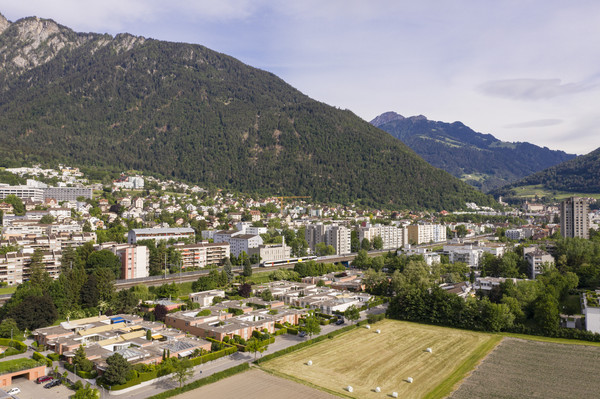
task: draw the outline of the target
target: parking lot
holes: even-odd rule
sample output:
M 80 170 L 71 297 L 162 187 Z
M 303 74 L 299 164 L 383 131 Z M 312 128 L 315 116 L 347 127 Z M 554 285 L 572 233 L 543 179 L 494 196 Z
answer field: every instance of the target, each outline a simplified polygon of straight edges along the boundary
M 25 378 L 14 378 L 11 387 L 4 387 L 4 391 L 8 391 L 9 389 L 17 387 L 22 391 L 14 397 L 21 399 L 32 399 L 55 398 L 67 398 L 75 393 L 62 385 L 61 385 L 48 389 L 43 388 L 44 384 L 38 384 L 34 381 L 30 381 Z

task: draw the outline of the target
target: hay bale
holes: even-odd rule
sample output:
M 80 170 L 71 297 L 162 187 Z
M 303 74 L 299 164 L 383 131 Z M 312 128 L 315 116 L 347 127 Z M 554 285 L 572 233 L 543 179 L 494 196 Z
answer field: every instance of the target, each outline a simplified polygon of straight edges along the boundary
M 380 391 L 381 393 L 381 388 L 380 387 L 376 387 L 375 390 L 375 392 L 379 393 Z
M 365 327 L 366 329 L 370 329 L 372 327 L 370 325 L 366 325 Z
M 353 387 L 351 386 L 347 386 L 346 390 L 351 393 L 353 392 Z
M 432 348 L 428 348 L 425 350 L 429 353 L 432 353 Z
M 398 398 L 398 392 L 392 392 L 392 397 L 394 398 Z
M 308 366 L 312 366 L 313 363 L 312 360 L 309 360 L 307 363 Z
M 378 334 L 382 333 L 381 332 L 381 330 L 377 329 L 376 332 Z
M 407 380 L 408 383 L 413 383 L 413 378 L 412 377 L 408 377 Z

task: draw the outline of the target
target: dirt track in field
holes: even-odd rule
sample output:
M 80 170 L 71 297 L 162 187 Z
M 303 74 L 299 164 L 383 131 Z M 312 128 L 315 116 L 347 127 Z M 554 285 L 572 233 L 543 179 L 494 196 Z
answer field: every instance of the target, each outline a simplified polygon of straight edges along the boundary
M 227 378 L 217 382 L 177 396 L 176 399 L 214 398 L 267 399 L 297 398 L 310 399 L 336 399 L 337 397 L 321 391 L 287 379 L 277 377 L 257 369 L 254 369 L 249 371 Z
M 450 397 L 454 399 L 493 398 L 548 398 L 557 399 L 586 398 L 599 397 L 600 393 L 600 347 L 592 346 L 569 345 L 509 338 L 505 338 L 484 360 Z

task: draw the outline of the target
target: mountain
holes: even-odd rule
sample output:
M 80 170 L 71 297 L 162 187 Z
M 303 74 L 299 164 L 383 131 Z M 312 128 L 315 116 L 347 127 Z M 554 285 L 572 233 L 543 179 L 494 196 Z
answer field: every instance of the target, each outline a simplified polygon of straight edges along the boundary
M 199 45 L 166 42 L 123 34 L 115 36 L 75 32 L 50 20 L 30 17 L 12 23 L 1 17 L 0 25 L 0 166 L 24 162 L 68 162 L 75 165 L 117 169 L 131 169 L 183 179 L 189 182 L 253 193 L 291 195 L 309 195 L 315 201 L 363 204 L 391 208 L 456 209 L 471 201 L 484 205 L 494 204 L 493 199 L 480 193 L 441 170 L 433 168 L 402 143 L 354 115 L 311 99 L 272 74 L 246 65 L 233 58 Z
M 576 193 L 600 193 L 600 147 L 588 154 L 580 156 L 534 174 L 505 187 L 500 188 L 491 192 L 495 195 L 511 196 L 513 188 L 534 185 L 539 185 L 546 190 Z
M 477 133 L 460 122 L 448 123 L 432 121 L 421 115 L 407 118 L 393 112 L 387 112 L 375 118 L 370 123 L 399 139 L 432 165 L 442 169 L 485 192 L 504 185 L 544 169 L 575 157 L 574 155 L 539 147 L 529 143 L 512 143 L 500 141 L 490 134 Z

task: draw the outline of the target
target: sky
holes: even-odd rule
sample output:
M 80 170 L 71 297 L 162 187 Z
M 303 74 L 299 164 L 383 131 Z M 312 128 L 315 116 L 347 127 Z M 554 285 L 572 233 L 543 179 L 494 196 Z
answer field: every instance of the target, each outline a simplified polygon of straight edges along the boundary
M 407 1 L 403 0 L 110 0 L 1 0 L 0 11 L 10 22 L 29 16 L 49 18 L 76 31 L 117 34 L 124 32 L 155 39 L 199 44 L 237 58 L 245 63 L 274 73 L 310 97 L 342 109 L 348 109 L 368 122 L 385 111 L 394 111 L 404 116 L 425 115 L 428 119 L 449 122 L 460 121 L 478 132 L 491 134 L 504 141 L 525 141 L 574 154 L 587 154 L 600 146 L 600 1 L 510 0 Z

